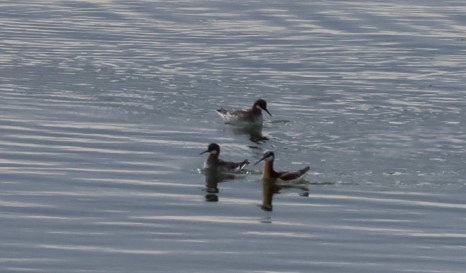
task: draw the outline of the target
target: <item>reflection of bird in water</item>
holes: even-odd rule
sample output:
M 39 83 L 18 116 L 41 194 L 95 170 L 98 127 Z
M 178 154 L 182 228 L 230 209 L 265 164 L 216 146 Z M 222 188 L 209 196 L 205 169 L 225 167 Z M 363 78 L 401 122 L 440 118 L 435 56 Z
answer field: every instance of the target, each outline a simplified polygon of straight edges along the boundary
M 273 209 L 272 201 L 273 199 L 273 195 L 279 192 L 281 188 L 276 184 L 276 180 L 274 179 L 263 179 L 263 192 L 262 207 L 261 205 L 262 210 L 268 211 L 272 211 Z
M 220 150 L 220 146 L 216 143 L 212 143 L 208 145 L 208 149 L 203 152 L 200 153 L 200 155 L 205 153 L 209 153 L 208 157 L 204 163 L 204 168 L 208 168 L 215 169 L 219 171 L 241 171 L 249 162 L 247 159 L 243 161 L 239 162 L 230 162 L 219 159 Z
M 232 174 L 224 173 L 216 169 L 208 168 L 203 170 L 203 173 L 205 177 L 205 192 L 206 190 L 205 200 L 208 202 L 218 202 L 219 198 L 218 197 L 219 190 L 218 188 L 218 184 L 226 180 L 234 179 L 236 175 Z
M 273 167 L 274 159 L 274 154 L 272 151 L 268 151 L 264 153 L 263 157 L 254 164 L 255 165 L 262 161 L 265 161 L 263 171 L 263 179 L 267 178 L 278 179 L 278 178 L 285 181 L 296 179 L 304 175 L 310 169 L 309 165 L 304 168 L 296 171 L 286 171 L 276 172 Z
M 300 184 L 286 184 L 281 181 L 277 179 L 271 178 L 263 178 L 263 195 L 261 209 L 265 211 L 273 211 L 273 205 L 272 203 L 274 194 L 280 193 L 280 190 L 285 189 L 298 189 L 302 191 L 299 195 L 308 197 L 309 193 L 308 185 Z
M 264 142 L 268 140 L 268 138 L 262 135 L 262 125 L 236 125 L 234 126 L 228 126 L 228 130 L 231 130 L 234 134 L 239 135 L 247 135 L 251 141 L 258 144 L 259 143 Z
M 262 124 L 263 119 L 262 115 L 262 111 L 266 112 L 271 116 L 272 116 L 268 110 L 266 101 L 262 99 L 257 99 L 254 103 L 251 108 L 247 109 L 239 110 L 232 112 L 230 112 L 222 108 L 217 110 L 217 113 L 224 119 L 225 123 L 240 124 L 248 123 L 253 124 Z

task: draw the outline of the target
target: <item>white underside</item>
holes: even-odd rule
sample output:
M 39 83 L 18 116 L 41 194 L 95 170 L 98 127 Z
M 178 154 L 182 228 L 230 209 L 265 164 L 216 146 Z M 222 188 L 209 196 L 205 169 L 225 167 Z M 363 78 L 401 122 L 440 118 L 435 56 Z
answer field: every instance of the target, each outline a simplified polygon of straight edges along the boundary
M 248 119 L 246 116 L 242 115 L 232 114 L 229 112 L 222 113 L 218 111 L 215 112 L 219 114 L 219 116 L 221 116 L 225 123 L 234 124 L 245 124 L 243 125 L 250 124 L 262 124 L 263 120 L 262 115 L 258 116 L 253 119 Z

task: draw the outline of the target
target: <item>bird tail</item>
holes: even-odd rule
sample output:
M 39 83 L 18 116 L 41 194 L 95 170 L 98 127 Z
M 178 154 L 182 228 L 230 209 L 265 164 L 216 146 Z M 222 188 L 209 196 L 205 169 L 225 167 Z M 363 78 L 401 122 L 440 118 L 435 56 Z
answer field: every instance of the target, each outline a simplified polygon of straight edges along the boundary
M 250 163 L 246 158 L 245 160 L 239 163 L 239 170 L 241 170 L 245 167 Z
M 228 111 L 223 108 L 219 108 L 221 109 L 216 109 L 217 114 L 218 114 L 222 117 L 226 116 L 228 113 Z
M 302 175 L 309 171 L 311 169 L 309 168 L 311 167 L 307 166 L 306 167 L 299 171 L 301 175 Z

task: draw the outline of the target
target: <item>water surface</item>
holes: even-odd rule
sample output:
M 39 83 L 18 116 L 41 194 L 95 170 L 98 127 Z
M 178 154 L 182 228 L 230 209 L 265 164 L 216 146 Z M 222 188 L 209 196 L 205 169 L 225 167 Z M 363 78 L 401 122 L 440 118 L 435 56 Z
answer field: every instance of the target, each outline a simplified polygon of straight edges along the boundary
M 212 1 L 42 1 L 0 2 L 0 199 L 0 272 L 266 272 L 463 272 L 465 267 L 465 136 L 466 12 L 463 1 L 350 1 L 249 1 L 243 4 Z M 260 166 L 250 166 L 248 174 L 218 183 L 214 192 L 199 170 L 205 157 L 197 155 L 211 142 L 220 143 L 224 159 L 257 161 L 265 150 L 275 150 L 277 169 L 296 169 L 309 164 L 312 171 L 294 188 L 285 187 L 273 195 L 273 211 L 262 211 L 264 185 L 260 178 Z M 250 106 L 257 97 L 267 99 L 272 117 L 266 116 L 262 131 L 254 132 L 224 125 L 214 111 L 218 107 L 234 109 Z M 303 187 L 309 187 L 309 197 L 303 196 Z

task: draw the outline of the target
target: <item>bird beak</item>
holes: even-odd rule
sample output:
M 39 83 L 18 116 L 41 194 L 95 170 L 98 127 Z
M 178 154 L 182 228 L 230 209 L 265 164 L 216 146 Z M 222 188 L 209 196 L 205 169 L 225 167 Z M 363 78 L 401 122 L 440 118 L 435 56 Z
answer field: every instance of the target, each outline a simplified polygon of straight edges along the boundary
M 202 152 L 198 155 L 201 155 L 210 151 L 206 150 Z
M 265 111 L 271 116 L 272 116 L 271 113 L 266 109 L 262 109 Z
M 265 156 L 261 158 L 261 159 L 254 163 L 254 166 L 257 165 L 257 164 L 265 159 Z

